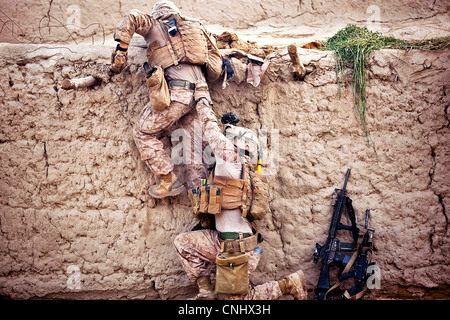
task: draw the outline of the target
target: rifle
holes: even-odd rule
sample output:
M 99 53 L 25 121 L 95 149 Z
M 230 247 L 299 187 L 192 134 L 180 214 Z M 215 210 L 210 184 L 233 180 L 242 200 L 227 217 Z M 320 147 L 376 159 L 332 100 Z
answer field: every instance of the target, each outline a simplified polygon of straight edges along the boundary
M 347 171 L 345 181 L 342 189 L 335 189 L 335 199 L 333 213 L 330 227 L 327 239 L 324 245 L 316 244 L 314 255 L 314 263 L 317 263 L 320 257 L 322 262 L 322 266 L 315 292 L 315 300 L 331 299 L 327 294 L 339 286 L 340 282 L 351 277 L 355 279 L 355 285 L 350 291 L 350 295 L 347 291 L 343 295 L 348 298 L 360 297 L 364 294 L 363 283 L 366 278 L 366 271 L 369 264 L 367 260 L 367 252 L 371 249 L 373 230 L 367 229 L 369 210 L 366 211 L 366 223 L 365 228 L 360 230 L 356 225 L 356 217 L 353 208 L 351 199 L 346 196 L 346 187 L 350 173 L 350 167 Z M 340 270 L 339 278 L 338 282 L 331 287 L 330 284 L 330 266 L 333 262 Z M 339 229 L 351 231 L 353 238 L 353 242 L 341 242 L 336 237 Z M 345 225 L 340 222 L 344 208 L 344 206 L 352 225 Z M 353 255 L 348 255 L 342 252 L 353 252 Z
M 370 210 L 366 208 L 366 216 L 364 229 L 360 229 L 360 233 L 359 237 L 360 241 L 354 254 L 353 263 L 352 258 L 338 277 L 339 282 L 349 278 L 354 278 L 355 285 L 351 287 L 350 291 L 344 291 L 344 297 L 348 299 L 360 299 L 367 289 L 364 282 L 367 280 L 367 272 L 368 266 L 375 265 L 375 262 L 370 262 L 367 258 L 369 252 L 371 253 L 373 242 L 373 233 L 376 232 L 372 229 L 368 229 L 368 223 Z

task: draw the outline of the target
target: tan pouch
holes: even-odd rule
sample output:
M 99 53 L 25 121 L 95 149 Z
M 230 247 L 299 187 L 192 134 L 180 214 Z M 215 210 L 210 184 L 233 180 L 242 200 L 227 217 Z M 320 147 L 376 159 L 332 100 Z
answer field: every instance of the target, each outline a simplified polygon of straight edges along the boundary
M 217 254 L 216 258 L 216 275 L 215 294 L 245 295 L 249 293 L 248 261 L 248 256 L 244 253 L 232 253 L 225 252 Z
M 200 209 L 199 211 L 200 205 L 199 189 L 197 188 L 192 188 L 188 190 L 188 195 L 193 211 L 194 217 L 198 220 L 200 219 L 199 215 L 200 213 Z
M 265 177 L 259 172 L 250 170 L 249 173 L 251 181 L 252 193 L 252 197 L 251 208 L 248 214 L 251 220 L 259 220 L 263 219 L 266 214 L 270 212 L 269 201 L 269 186 L 267 182 Z
M 221 213 L 221 200 L 220 189 L 215 186 L 203 186 L 199 188 L 199 212 L 213 214 L 213 215 Z
M 200 212 L 205 213 L 209 212 L 208 211 L 209 198 L 209 194 L 207 192 L 207 188 L 206 186 L 202 186 L 201 188 L 200 186 L 200 195 L 199 200 L 200 198 L 199 208 Z
M 221 199 L 220 190 L 218 187 L 214 186 L 210 186 L 209 189 L 209 197 L 208 212 L 206 213 L 215 214 L 213 215 L 218 214 L 221 212 Z
M 154 110 L 159 111 L 163 110 L 169 106 L 171 101 L 170 94 L 167 82 L 165 78 L 163 69 L 159 66 L 155 66 L 156 70 L 152 74 L 146 81 L 146 83 L 149 89 L 150 101 L 152 106 Z
M 244 203 L 245 205 L 244 193 L 246 193 L 248 187 L 246 181 L 240 179 L 236 179 L 220 176 L 214 176 L 212 183 L 216 186 L 219 186 L 221 189 L 221 201 L 222 209 L 227 209 L 225 210 L 240 208 Z

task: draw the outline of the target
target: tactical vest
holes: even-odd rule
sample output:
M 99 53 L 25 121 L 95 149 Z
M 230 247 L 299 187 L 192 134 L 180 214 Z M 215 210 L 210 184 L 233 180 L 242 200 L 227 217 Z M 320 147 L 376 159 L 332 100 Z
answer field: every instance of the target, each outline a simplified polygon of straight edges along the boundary
M 201 213 L 210 214 L 214 215 L 220 213 L 222 209 L 241 209 L 242 217 L 250 221 L 259 220 L 263 218 L 266 213 L 270 211 L 269 204 L 269 188 L 265 178 L 249 163 L 243 164 L 243 172 L 242 179 L 237 179 L 221 176 L 215 176 L 212 172 L 205 185 L 195 188 L 190 189 L 188 192 L 193 209 L 194 215 L 198 220 Z
M 207 62 L 208 54 L 208 46 L 204 28 L 199 21 L 186 18 L 179 15 L 175 15 L 178 32 L 173 37 L 168 32 L 168 27 L 161 21 L 151 18 L 151 21 L 153 26 L 146 37 L 146 40 L 148 45 L 147 56 L 149 63 L 153 66 L 160 66 L 165 69 L 173 65 L 177 65 L 180 63 L 189 63 L 198 65 L 202 65 Z

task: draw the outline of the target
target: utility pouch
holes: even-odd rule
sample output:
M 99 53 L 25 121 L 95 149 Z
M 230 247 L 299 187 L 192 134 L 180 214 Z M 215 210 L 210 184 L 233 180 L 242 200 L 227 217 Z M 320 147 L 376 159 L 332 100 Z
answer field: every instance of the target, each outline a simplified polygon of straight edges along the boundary
M 249 293 L 248 261 L 248 256 L 244 253 L 235 253 L 221 252 L 216 257 L 216 275 L 215 294 L 245 295 Z
M 188 196 L 192 206 L 194 217 L 197 219 L 199 219 L 200 210 L 200 205 L 199 188 L 192 188 L 188 190 Z
M 170 94 L 167 82 L 165 78 L 163 69 L 159 66 L 155 66 L 156 70 L 154 70 L 150 77 L 145 81 L 149 89 L 150 102 L 154 110 L 159 111 L 163 110 L 169 106 L 171 101 Z
M 247 182 L 241 179 L 235 179 L 219 176 L 213 176 L 212 184 L 221 188 L 221 193 L 222 209 L 227 209 L 225 210 L 240 208 L 246 203 L 248 184 Z
M 220 191 L 219 187 L 213 186 L 209 186 L 209 201 L 207 213 L 215 215 L 215 214 L 219 214 L 221 211 L 221 198 Z
M 195 84 L 195 88 L 194 97 L 195 102 L 198 102 L 201 98 L 205 98 L 211 105 L 212 103 L 212 102 L 208 88 L 208 86 L 206 82 L 204 81 L 200 81 Z
M 249 170 L 249 174 L 251 182 L 252 192 L 252 199 L 251 208 L 248 214 L 251 220 L 259 220 L 263 219 L 267 212 L 270 212 L 269 201 L 269 187 L 267 182 L 264 176 L 260 172 L 256 171 Z
M 208 212 L 209 196 L 209 187 L 207 186 L 204 186 L 200 187 L 200 201 L 199 208 L 200 212 L 206 213 Z

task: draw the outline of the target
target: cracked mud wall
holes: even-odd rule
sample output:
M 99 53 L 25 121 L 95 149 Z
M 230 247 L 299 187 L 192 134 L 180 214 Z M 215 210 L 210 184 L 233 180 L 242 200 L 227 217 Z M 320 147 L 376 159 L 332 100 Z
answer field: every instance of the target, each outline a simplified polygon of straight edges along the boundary
M 404 39 L 421 39 L 448 35 L 449 15 L 449 4 L 445 1 L 428 0 L 424 1 L 412 0 L 384 1 L 380 0 L 339 0 L 335 1 L 307 0 L 286 0 L 272 1 L 250 0 L 245 1 L 237 0 L 222 1 L 214 0 L 173 0 L 185 15 L 200 19 L 207 27 L 219 30 L 237 30 L 247 38 L 264 42 L 287 41 L 289 45 L 293 39 L 304 43 L 315 40 L 321 40 L 331 36 L 349 23 L 361 26 L 368 26 L 373 30 Z M 150 1 L 136 0 L 101 0 L 92 2 L 65 0 L 28 0 L 26 1 L 3 1 L 0 15 L 3 28 L 0 32 L 0 42 L 31 43 L 102 44 L 110 42 L 118 22 L 127 11 L 136 8 L 149 13 L 157 0 Z
M 105 72 L 109 64 L 111 48 L 104 46 L 13 45 L 4 43 L 0 47 L 1 84 L 0 151 L 0 295 L 18 299 L 43 298 L 95 298 L 168 299 L 192 297 L 197 291 L 185 274 L 176 256 L 172 243 L 175 236 L 195 226 L 186 195 L 156 201 L 146 196 L 147 188 L 156 181 L 140 160 L 132 136 L 132 127 L 141 109 L 149 99 L 143 72 L 144 49 L 131 47 L 129 65 L 120 75 L 109 78 Z M 347 86 L 339 100 L 333 53 L 300 49 L 302 62 L 316 69 L 301 82 L 292 81 L 286 49 L 273 54 L 270 67 L 258 88 L 245 83 L 245 66 L 233 58 L 237 72 L 236 79 L 223 91 L 219 82 L 211 88 L 217 116 L 233 110 L 240 117 L 243 125 L 268 133 L 265 171 L 271 186 L 271 213 L 258 226 L 265 239 L 261 246 L 265 252 L 251 281 L 256 284 L 280 278 L 299 269 L 305 271 L 310 297 L 317 282 L 320 266 L 313 264 L 312 256 L 316 242 L 324 243 L 331 218 L 330 194 L 342 185 L 347 167 L 352 169 L 348 187 L 357 215 L 358 225 L 363 224 L 365 208 L 371 209 L 370 226 L 376 230 L 374 259 L 380 268 L 381 288 L 370 293 L 375 297 L 397 296 L 406 297 L 448 297 L 450 248 L 448 225 L 450 178 L 448 51 L 437 53 L 414 51 L 379 50 L 373 53 L 369 60 L 367 99 L 368 128 L 378 153 L 368 146 L 362 129 L 354 114 L 351 90 Z M 90 89 L 63 90 L 60 86 L 63 79 L 93 75 L 102 79 L 101 84 Z M 176 166 L 176 173 L 184 180 L 183 166 Z M 168 137 L 163 140 L 169 149 L 171 142 Z

